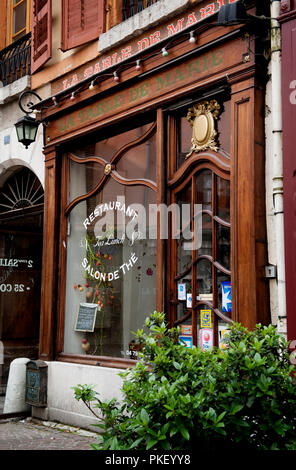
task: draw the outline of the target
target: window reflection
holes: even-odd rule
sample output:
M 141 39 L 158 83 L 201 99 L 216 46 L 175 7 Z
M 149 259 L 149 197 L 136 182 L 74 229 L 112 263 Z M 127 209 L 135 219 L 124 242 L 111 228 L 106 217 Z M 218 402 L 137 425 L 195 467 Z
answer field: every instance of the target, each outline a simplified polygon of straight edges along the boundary
M 196 268 L 197 290 L 197 294 L 200 300 L 207 300 L 211 302 L 213 301 L 212 272 L 212 266 L 211 262 L 205 259 L 202 259 L 198 261 Z
M 117 164 L 116 169 L 120 175 L 131 179 L 134 178 L 140 178 L 149 179 L 155 181 L 156 179 L 156 133 L 153 136 L 146 140 L 146 141 L 127 151 Z M 151 125 L 147 127 L 137 129 L 140 138 Z
M 217 177 L 217 216 L 227 222 L 230 222 L 230 182 L 227 180 Z
M 178 260 L 177 265 L 177 269 L 178 275 L 182 273 L 191 265 L 192 259 L 192 254 L 191 250 L 188 250 L 188 241 L 192 228 L 191 214 L 191 210 L 192 204 L 191 205 L 192 195 L 191 184 L 189 184 L 181 191 L 178 194 L 177 202 L 179 210 L 179 220 L 180 224 L 176 227 L 177 233 L 173 234 L 177 240 Z M 185 225 L 181 222 L 185 221 Z M 185 210 L 187 211 L 185 215 Z
M 199 173 L 196 177 L 196 186 L 197 190 L 196 201 L 197 204 L 202 204 L 202 209 L 205 210 L 211 210 L 212 208 L 212 172 L 209 170 L 204 170 Z
M 207 214 L 203 214 L 202 217 L 202 243 L 201 248 L 197 250 L 197 256 L 203 255 L 207 255 L 211 256 L 212 254 L 212 220 L 211 216 Z
M 216 235 L 217 233 L 217 261 L 224 267 L 229 270 L 230 270 L 230 228 L 217 224 Z
M 93 162 L 87 162 L 83 164 L 78 163 L 74 161 L 70 161 L 69 168 L 69 190 L 68 203 L 72 202 L 73 200 L 81 195 L 87 194 L 90 191 L 95 188 L 104 175 L 104 168 L 103 166 Z

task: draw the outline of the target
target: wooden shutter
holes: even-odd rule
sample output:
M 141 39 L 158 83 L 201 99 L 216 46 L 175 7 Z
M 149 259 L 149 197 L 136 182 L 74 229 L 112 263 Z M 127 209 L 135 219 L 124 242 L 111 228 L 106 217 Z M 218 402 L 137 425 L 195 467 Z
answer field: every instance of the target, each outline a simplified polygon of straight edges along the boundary
M 62 0 L 62 40 L 61 49 L 65 51 L 84 44 L 90 41 L 97 39 L 104 30 L 105 24 L 105 15 L 104 0 Z
M 51 58 L 52 48 L 52 0 L 32 0 L 32 34 L 31 57 L 31 73 L 35 72 L 47 62 Z

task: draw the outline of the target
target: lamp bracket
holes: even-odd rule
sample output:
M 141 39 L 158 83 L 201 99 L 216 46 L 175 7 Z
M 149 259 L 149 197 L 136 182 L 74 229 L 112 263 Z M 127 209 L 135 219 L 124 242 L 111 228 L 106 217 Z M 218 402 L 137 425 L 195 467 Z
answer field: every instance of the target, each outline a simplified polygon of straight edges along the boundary
M 42 101 L 42 98 L 35 92 L 31 90 L 30 90 L 22 92 L 19 96 L 18 101 L 18 102 L 20 109 L 27 115 L 31 114 L 33 111 L 34 106 L 39 102 L 37 101 Z

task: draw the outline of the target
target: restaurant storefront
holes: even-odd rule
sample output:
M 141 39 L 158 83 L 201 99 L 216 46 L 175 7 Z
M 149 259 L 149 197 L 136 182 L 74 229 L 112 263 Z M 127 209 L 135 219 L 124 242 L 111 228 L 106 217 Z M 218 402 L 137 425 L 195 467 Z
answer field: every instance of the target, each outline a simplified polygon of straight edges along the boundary
M 138 355 L 132 333 L 143 326 L 146 317 L 155 310 L 165 312 L 170 325 L 180 325 L 185 343 L 206 348 L 223 344 L 221 335 L 234 320 L 250 328 L 257 323 L 269 323 L 269 300 L 265 269 L 267 262 L 265 204 L 264 101 L 265 95 L 263 45 L 249 25 L 217 26 L 215 16 L 199 16 L 191 10 L 119 48 L 127 54 L 120 63 L 115 60 L 104 71 L 104 55 L 99 66 L 94 63 L 52 86 L 53 96 L 36 106 L 45 125 L 45 188 L 43 262 L 41 304 L 40 359 L 121 368 L 128 367 Z M 197 8 L 199 14 L 212 6 L 205 2 Z M 161 40 L 163 30 L 171 31 L 170 40 Z M 107 57 L 114 58 L 120 50 L 110 50 Z M 89 69 L 97 73 L 88 76 Z

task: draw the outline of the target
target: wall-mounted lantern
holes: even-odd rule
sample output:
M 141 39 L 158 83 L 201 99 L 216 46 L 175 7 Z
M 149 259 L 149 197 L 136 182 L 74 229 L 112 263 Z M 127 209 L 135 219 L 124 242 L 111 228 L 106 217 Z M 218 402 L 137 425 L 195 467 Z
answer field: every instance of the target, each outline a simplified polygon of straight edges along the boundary
M 27 148 L 33 142 L 35 141 L 38 128 L 40 121 L 35 120 L 37 119 L 28 115 L 33 113 L 34 100 L 32 101 L 35 96 L 40 102 L 41 100 L 38 94 L 32 91 L 26 91 L 20 94 L 18 102 L 20 109 L 26 114 L 16 122 L 15 125 L 18 141 L 23 144 Z

